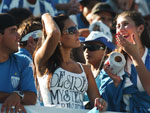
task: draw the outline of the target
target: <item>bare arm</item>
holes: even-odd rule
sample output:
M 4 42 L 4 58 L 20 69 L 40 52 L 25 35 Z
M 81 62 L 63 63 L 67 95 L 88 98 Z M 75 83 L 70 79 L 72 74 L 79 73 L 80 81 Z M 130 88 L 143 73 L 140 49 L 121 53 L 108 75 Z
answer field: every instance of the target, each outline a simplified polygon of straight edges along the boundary
M 127 41 L 125 38 L 119 37 L 117 39 L 118 42 L 125 51 L 131 56 L 132 60 L 137 72 L 143 87 L 147 93 L 149 96 L 150 94 L 150 89 L 149 85 L 150 87 L 150 81 L 149 83 L 150 79 L 150 73 L 146 68 L 146 67 L 141 58 L 142 54 L 139 50 L 140 50 L 137 44 L 137 42 L 133 34 L 132 37 L 131 37 L 134 43 L 133 44 Z
M 84 64 L 84 68 L 88 81 L 88 88 L 87 93 L 90 100 L 90 102 L 93 108 L 94 106 L 98 108 L 96 109 L 99 109 L 99 112 L 104 111 L 107 109 L 107 102 L 103 99 L 101 98 L 96 84 L 94 77 L 91 70 L 89 66 L 85 65 Z
M 58 27 L 54 21 L 51 15 L 47 13 L 43 14 L 42 17 L 43 27 L 47 37 L 46 38 L 41 47 L 40 47 L 35 55 L 35 65 L 37 70 L 36 70 L 38 75 L 41 76 L 43 75 L 42 71 L 43 67 L 47 64 L 48 59 L 52 56 L 57 46 L 58 42 L 60 39 L 60 31 Z
M 137 72 L 143 87 L 149 96 L 150 94 L 150 86 L 149 88 L 150 84 L 150 81 L 149 83 L 150 79 L 150 73 L 147 69 L 144 63 L 143 62 L 141 56 L 143 56 L 139 54 L 141 54 L 139 50 L 139 49 L 136 48 L 137 44 L 136 46 L 136 40 L 134 40 L 135 42 L 135 44 L 131 45 L 130 46 L 130 42 L 128 48 L 126 48 L 126 52 L 127 51 L 129 55 L 131 55 L 132 60 Z M 124 41 L 126 41 L 125 39 Z M 127 41 L 126 43 L 128 43 Z
M 135 56 L 135 58 L 134 56 L 132 60 L 138 74 L 142 84 L 145 90 L 148 94 L 150 97 L 150 86 L 149 88 L 150 84 L 150 73 L 146 68 L 146 67 L 143 62 L 141 58 L 139 56 Z
M 28 92 L 30 91 L 26 92 L 28 91 L 24 92 L 24 99 L 20 102 L 24 105 L 32 105 L 36 104 L 36 101 L 37 97 L 35 93 L 33 92 Z
M 33 92 L 24 92 L 24 97 L 22 101 L 20 102 L 24 105 L 32 105 L 36 104 L 36 94 Z M 20 97 L 14 93 L 11 93 L 0 92 L 0 103 L 4 103 L 7 98 L 13 96 L 14 98 L 14 94 L 15 94 L 15 96 L 19 97 L 20 99 Z M 17 98 L 15 98 L 15 99 L 16 99 Z
M 88 67 L 90 66 L 84 65 L 84 69 L 86 73 L 88 81 L 88 88 L 87 93 L 91 103 L 92 107 L 94 106 L 94 102 L 96 98 L 100 98 L 100 96 L 96 83 L 93 75 L 90 68 Z

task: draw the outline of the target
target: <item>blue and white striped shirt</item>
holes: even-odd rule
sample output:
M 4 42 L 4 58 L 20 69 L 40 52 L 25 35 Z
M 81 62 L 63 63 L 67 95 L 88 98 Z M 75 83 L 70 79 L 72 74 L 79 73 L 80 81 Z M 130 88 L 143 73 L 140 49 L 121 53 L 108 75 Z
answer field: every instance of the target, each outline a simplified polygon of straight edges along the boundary
M 16 7 L 21 8 L 26 8 L 30 10 L 33 14 L 34 16 L 38 16 L 43 15 L 41 14 L 48 12 L 46 13 L 50 13 L 53 17 L 55 15 L 56 11 L 54 6 L 52 2 L 50 1 L 52 0 L 36 0 L 36 3 L 34 5 L 29 3 L 27 0 L 3 0 L 1 4 L 0 11 L 0 13 L 4 13 L 9 11 L 9 10 L 13 8 L 18 8 Z

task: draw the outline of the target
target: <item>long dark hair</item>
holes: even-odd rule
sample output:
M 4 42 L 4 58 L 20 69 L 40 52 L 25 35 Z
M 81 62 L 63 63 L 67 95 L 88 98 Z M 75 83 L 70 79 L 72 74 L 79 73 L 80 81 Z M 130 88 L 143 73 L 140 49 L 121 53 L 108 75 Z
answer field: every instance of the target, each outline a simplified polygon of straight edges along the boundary
M 62 61 L 62 56 L 60 50 L 60 44 L 58 44 L 52 56 L 50 57 L 46 66 L 45 74 L 49 73 L 48 74 L 48 79 L 47 83 L 49 90 L 50 88 L 50 81 L 55 70 L 61 65 Z M 65 24 L 64 24 L 67 19 L 68 21 L 69 17 L 69 16 L 62 14 L 59 15 L 55 17 L 53 17 L 54 20 L 58 26 L 61 32 L 62 35 L 63 31 Z M 42 40 L 41 39 L 38 43 L 38 45 L 35 51 L 34 56 L 36 52 L 41 46 L 44 41 Z M 34 73 L 34 77 L 36 78 L 36 84 L 37 82 L 36 73 L 36 69 L 34 65 L 34 71 L 35 69 Z M 42 38 L 45 40 L 46 35 Z

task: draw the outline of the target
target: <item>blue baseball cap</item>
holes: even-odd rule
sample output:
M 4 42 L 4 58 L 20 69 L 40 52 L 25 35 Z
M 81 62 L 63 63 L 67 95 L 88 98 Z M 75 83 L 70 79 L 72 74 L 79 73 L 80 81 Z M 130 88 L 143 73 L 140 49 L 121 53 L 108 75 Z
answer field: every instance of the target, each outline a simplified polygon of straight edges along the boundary
M 114 50 L 116 48 L 114 44 L 112 42 L 109 37 L 102 32 L 96 31 L 92 31 L 87 38 L 83 38 L 85 39 L 81 38 L 83 39 L 79 41 L 83 43 L 90 42 L 94 42 L 92 41 L 96 42 L 100 42 L 104 44 L 106 46 L 111 50 Z

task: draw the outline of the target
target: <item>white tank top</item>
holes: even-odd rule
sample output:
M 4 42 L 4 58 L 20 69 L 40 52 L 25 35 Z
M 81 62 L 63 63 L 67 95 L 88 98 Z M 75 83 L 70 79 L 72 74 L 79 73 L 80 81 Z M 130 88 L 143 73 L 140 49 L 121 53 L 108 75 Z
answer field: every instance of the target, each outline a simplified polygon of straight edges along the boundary
M 50 91 L 47 86 L 47 81 L 48 75 L 44 75 L 43 77 L 38 77 L 38 81 L 40 86 L 40 89 L 43 100 L 44 106 L 54 106 L 62 108 L 67 108 L 82 109 L 84 108 L 83 103 L 83 97 L 86 91 L 87 91 L 88 85 L 88 81 L 85 73 L 83 68 L 81 64 L 80 63 L 81 70 L 82 68 L 82 73 L 80 73 L 80 74 L 67 71 L 64 69 L 60 67 L 57 69 L 55 71 L 51 80 L 50 85 Z

